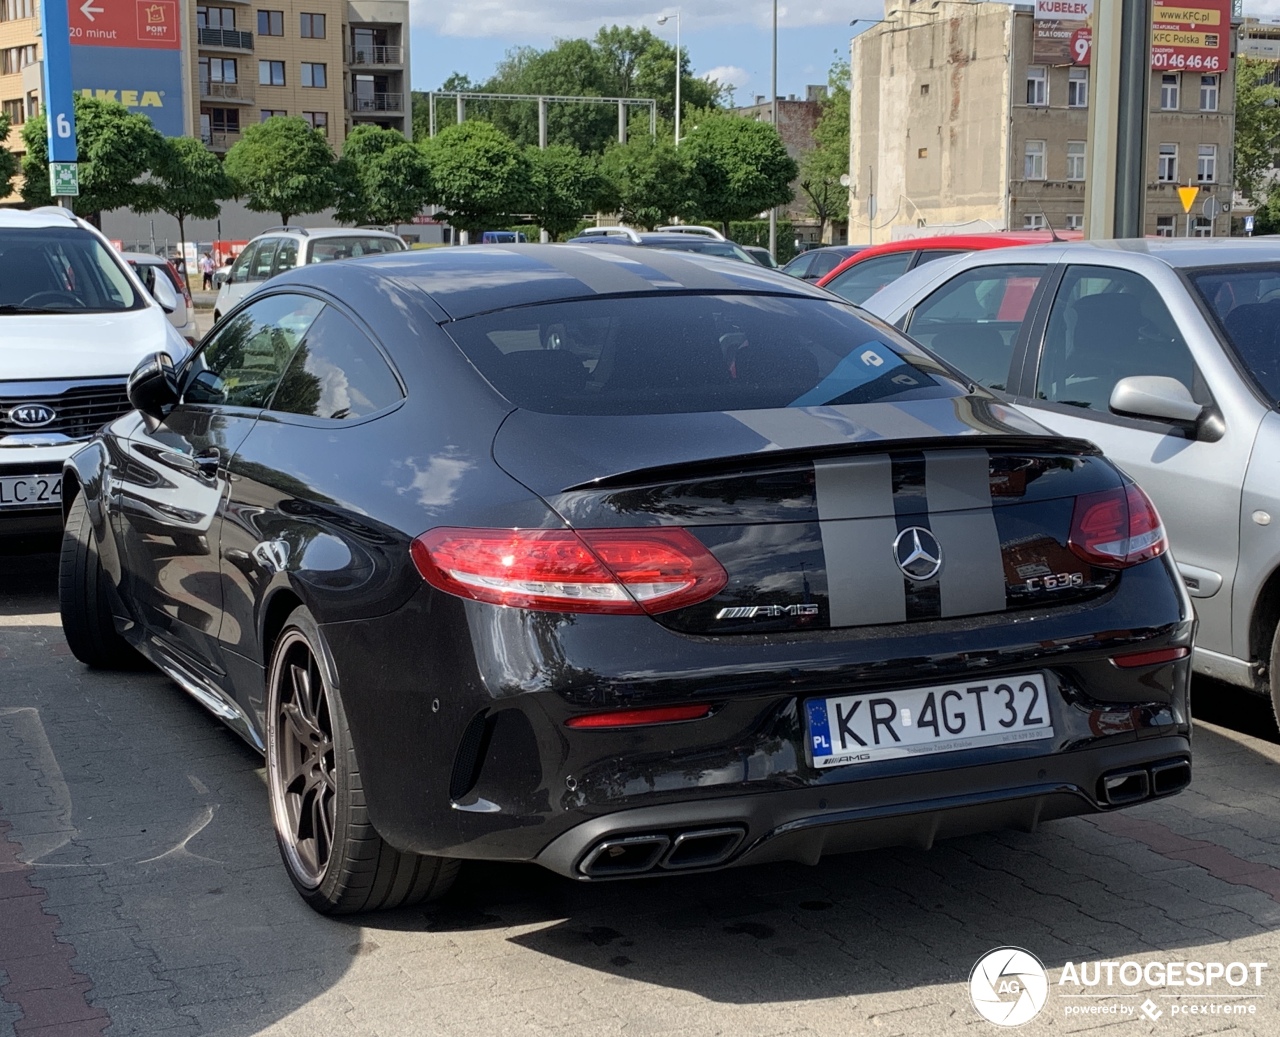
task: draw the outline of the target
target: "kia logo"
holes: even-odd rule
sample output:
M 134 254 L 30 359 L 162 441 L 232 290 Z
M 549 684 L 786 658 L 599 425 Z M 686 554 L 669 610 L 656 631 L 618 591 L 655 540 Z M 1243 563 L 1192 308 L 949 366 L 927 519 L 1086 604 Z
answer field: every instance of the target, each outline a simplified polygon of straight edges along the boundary
M 14 424 L 25 427 L 34 428 L 47 425 L 57 419 L 57 412 L 51 407 L 41 404 L 26 404 L 13 407 L 8 411 L 8 418 Z

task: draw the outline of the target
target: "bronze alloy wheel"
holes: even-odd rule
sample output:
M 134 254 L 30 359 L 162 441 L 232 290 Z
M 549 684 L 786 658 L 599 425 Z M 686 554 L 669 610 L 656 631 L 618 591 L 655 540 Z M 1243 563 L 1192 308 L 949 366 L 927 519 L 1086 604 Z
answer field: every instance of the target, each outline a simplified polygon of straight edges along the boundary
M 315 889 L 323 881 L 333 851 L 337 809 L 337 765 L 330 694 L 324 674 L 306 637 L 297 628 L 286 631 L 277 647 L 270 679 L 268 730 L 268 772 L 273 811 L 281 846 L 292 872 L 301 884 Z

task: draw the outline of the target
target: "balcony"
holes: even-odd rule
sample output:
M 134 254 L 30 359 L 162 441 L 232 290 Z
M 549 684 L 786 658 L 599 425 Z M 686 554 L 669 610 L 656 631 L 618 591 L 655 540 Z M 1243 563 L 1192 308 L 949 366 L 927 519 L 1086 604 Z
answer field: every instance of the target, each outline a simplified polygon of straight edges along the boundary
M 352 115 L 386 113 L 402 113 L 404 109 L 404 93 L 374 93 L 360 96 L 349 96 L 349 107 Z
M 215 130 L 202 133 L 202 139 L 205 145 L 212 151 L 221 153 L 225 152 L 241 138 L 241 131 L 219 131 Z
M 213 101 L 227 103 L 251 105 L 255 103 L 255 94 L 253 88 L 247 84 L 203 81 L 199 82 L 199 95 L 201 101 Z
M 374 67 L 398 66 L 403 64 L 403 48 L 399 46 L 383 45 L 369 45 L 367 46 L 354 46 L 349 49 L 349 64 L 353 66 Z
M 246 53 L 251 53 L 254 49 L 253 33 L 239 30 L 212 28 L 197 28 L 197 43 L 200 48 L 213 49 Z

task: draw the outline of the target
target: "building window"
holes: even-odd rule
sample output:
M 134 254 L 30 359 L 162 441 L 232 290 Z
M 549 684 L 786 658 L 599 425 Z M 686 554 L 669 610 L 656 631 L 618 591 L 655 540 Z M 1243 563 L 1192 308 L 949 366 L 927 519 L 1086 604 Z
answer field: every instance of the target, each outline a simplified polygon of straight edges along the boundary
M 1068 89 L 1068 107 L 1087 107 L 1088 103 L 1089 72 L 1087 68 L 1074 67 L 1069 70 Z
M 263 36 L 283 36 L 283 11 L 269 10 L 258 10 L 258 35 Z
M 26 94 L 26 113 L 28 119 L 34 118 L 40 115 L 41 111 L 39 98 L 37 92 L 33 91 Z
M 1032 106 L 1046 106 L 1048 102 L 1048 81 L 1047 68 L 1042 66 L 1029 66 L 1027 73 L 1027 105 Z
M 930 84 L 925 83 L 920 85 L 920 96 L 927 96 L 930 91 Z
M 1160 237 L 1173 237 L 1175 231 L 1174 216 L 1170 215 L 1158 216 L 1156 220 L 1156 234 Z
M 326 64 L 320 63 L 302 62 L 301 67 L 301 86 L 306 87 L 323 88 L 327 86 L 327 71 Z
M 322 13 L 301 13 L 301 38 L 325 39 L 326 35 L 326 16 Z
M 8 117 L 12 126 L 16 127 L 24 123 L 24 104 L 22 98 L 3 101 L 0 107 L 4 115 Z
M 1202 75 L 1200 89 L 1200 111 L 1217 111 L 1219 107 L 1219 77 L 1215 75 Z
M 314 112 L 304 111 L 302 115 L 305 121 L 314 128 L 320 130 L 327 136 L 328 128 L 328 112 Z
M 1085 180 L 1086 142 L 1082 141 L 1067 141 L 1067 150 L 1066 179 L 1070 181 L 1081 181 Z
M 1024 180 L 1046 180 L 1045 165 L 1045 153 L 1046 145 L 1044 140 L 1028 140 L 1025 145 Z
M 197 6 L 197 28 L 235 30 L 235 11 L 231 8 Z
M 917 156 L 920 160 L 928 157 L 928 151 L 927 147 L 925 148 L 919 148 L 917 152 Z
M 0 52 L 0 74 L 7 75 L 19 73 L 23 68 L 36 64 L 36 45 L 28 45 L 8 48 Z
M 1160 109 L 1165 110 L 1177 110 L 1180 106 L 1180 77 L 1178 73 L 1164 73 L 1161 78 L 1160 99 Z
M 264 122 L 273 117 L 287 117 L 287 110 L 268 109 L 270 110 L 260 110 L 260 121 Z
M 1197 163 L 1197 183 L 1216 183 L 1217 145 L 1206 145 L 1202 144 L 1198 146 Z
M 1031 213 L 1024 216 L 1023 230 L 1041 230 L 1046 229 L 1047 222 L 1045 216 L 1041 213 Z
M 284 61 L 259 60 L 259 85 L 280 86 L 285 86 L 285 65 Z
M 236 83 L 238 79 L 237 60 L 232 58 L 213 58 L 201 56 L 198 61 L 200 83 Z
M 1065 218 L 1065 229 L 1073 231 L 1083 231 L 1084 223 L 1084 213 L 1068 214 Z
M 1213 236 L 1213 221 L 1205 217 L 1201 216 L 1194 218 L 1193 223 L 1192 233 L 1194 237 L 1205 238 Z
M 36 17 L 37 12 L 35 0 L 0 0 L 0 22 Z
M 201 108 L 202 120 L 207 119 L 210 130 L 219 133 L 238 133 L 240 129 L 240 110 L 236 108 Z
M 1157 181 L 1164 183 L 1177 183 L 1178 148 L 1177 144 L 1169 143 L 1161 143 L 1159 147 L 1157 171 Z

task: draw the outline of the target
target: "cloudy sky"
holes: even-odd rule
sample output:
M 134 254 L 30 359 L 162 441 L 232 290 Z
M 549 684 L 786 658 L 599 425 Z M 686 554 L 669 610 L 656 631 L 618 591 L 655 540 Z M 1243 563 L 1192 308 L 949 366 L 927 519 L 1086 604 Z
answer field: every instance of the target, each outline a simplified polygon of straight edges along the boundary
M 674 40 L 675 18 L 658 27 L 656 18 L 677 11 L 677 6 L 642 0 L 412 0 L 413 88 L 425 90 L 436 87 L 455 70 L 483 81 L 512 45 L 550 46 L 556 38 L 592 36 L 601 25 L 622 24 L 645 26 Z M 695 71 L 735 85 L 737 103 L 750 103 L 756 95 L 769 93 L 772 3 L 767 0 L 683 0 L 681 39 Z M 884 0 L 779 0 L 779 93 L 803 95 L 805 85 L 822 83 L 837 52 L 847 56 L 851 20 L 883 17 Z M 1280 17 L 1280 0 L 1245 0 L 1245 13 Z

